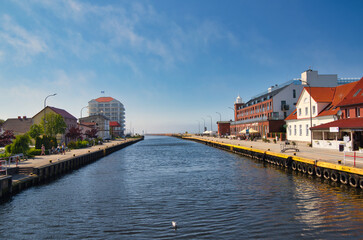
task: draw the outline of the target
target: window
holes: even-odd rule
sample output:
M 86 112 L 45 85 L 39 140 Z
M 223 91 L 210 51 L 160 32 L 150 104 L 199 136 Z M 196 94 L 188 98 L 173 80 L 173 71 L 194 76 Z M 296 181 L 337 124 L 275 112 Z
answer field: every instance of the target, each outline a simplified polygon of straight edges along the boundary
M 360 117 L 360 108 L 358 106 L 356 109 L 356 117 Z
M 299 136 L 302 136 L 302 125 L 300 123 L 299 128 Z
M 296 137 L 297 133 L 296 124 L 295 126 L 294 124 L 294 134 Z
M 309 136 L 309 126 L 310 125 L 306 124 L 306 136 Z
M 300 117 L 301 115 L 301 108 L 298 109 L 299 115 Z
M 293 89 L 293 98 L 296 98 L 296 91 L 297 90 Z
M 288 129 L 289 131 L 289 132 L 290 137 L 292 133 L 291 130 L 291 126 L 290 124 Z
M 350 116 L 349 109 L 347 109 L 345 110 L 346 118 L 350 118 Z
M 358 95 L 361 90 L 362 89 L 358 89 L 357 92 L 352 96 L 355 97 Z
M 316 110 L 316 106 L 313 106 L 312 109 L 312 113 L 315 114 Z
M 309 115 L 308 114 L 308 107 L 305 107 L 305 116 Z

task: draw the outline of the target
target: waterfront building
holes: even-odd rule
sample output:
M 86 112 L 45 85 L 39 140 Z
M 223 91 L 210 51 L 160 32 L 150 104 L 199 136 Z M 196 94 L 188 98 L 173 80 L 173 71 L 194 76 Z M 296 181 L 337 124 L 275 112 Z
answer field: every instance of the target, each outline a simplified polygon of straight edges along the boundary
M 106 117 L 112 122 L 117 122 L 119 126 L 115 126 L 115 124 L 113 124 L 112 128 L 114 136 L 124 136 L 125 130 L 125 109 L 123 104 L 119 101 L 111 97 L 99 97 L 88 102 L 89 114 L 89 116 L 98 115 L 102 115 Z
M 2 131 L 0 131 L 1 132 L 8 130 L 12 131 L 15 136 L 17 135 L 21 135 L 27 133 L 30 129 L 30 128 L 33 123 L 33 122 L 32 118 L 27 118 L 26 116 L 20 117 L 22 116 L 18 116 L 18 118 L 10 118 L 5 121 L 2 126 Z
M 287 127 L 287 140 L 310 143 L 312 138 L 310 128 L 312 122 L 312 126 L 316 126 L 337 120 L 339 116 L 338 115 L 340 109 L 338 105 L 357 83 L 358 82 L 354 82 L 334 87 L 304 87 L 304 88 L 297 102 L 295 110 L 285 119 Z M 337 149 L 340 142 L 338 141 L 334 143 L 316 140 L 311 144 L 315 147 L 320 147 Z M 330 134 L 326 133 L 326 139 L 330 138 L 335 134 Z M 325 133 L 319 132 L 315 132 L 316 138 L 317 136 Z M 336 137 L 342 140 L 342 136 L 333 136 Z
M 265 136 L 270 133 L 284 131 L 283 127 L 285 123 L 284 119 L 294 111 L 299 97 L 304 87 L 308 86 L 313 87 L 335 87 L 340 84 L 358 80 L 356 79 L 338 79 L 337 74 L 320 74 L 316 71 L 310 69 L 301 73 L 301 78 L 292 80 L 279 85 L 270 86 L 266 91 L 255 96 L 245 103 L 242 102 L 240 97 L 237 97 L 234 107 L 234 116 L 235 120 L 231 122 L 231 135 L 239 136 L 246 129 L 253 129 L 258 132 L 261 136 Z
M 62 116 L 66 124 L 66 129 L 65 133 L 67 133 L 69 129 L 73 127 L 77 127 L 77 118 L 68 112 L 66 110 L 48 106 L 44 108 L 39 112 L 35 115 L 33 117 L 33 124 L 41 124 L 41 122 L 45 115 L 49 113 L 53 113 Z M 56 136 L 58 141 L 68 143 L 68 139 L 65 136 L 65 134 L 60 134 Z
M 110 131 L 110 120 L 106 117 L 104 115 L 98 114 L 100 115 L 94 115 L 82 118 L 79 119 L 80 124 L 84 125 L 91 126 L 95 127 L 98 131 L 98 137 L 102 138 L 103 139 L 109 139 L 111 138 Z
M 328 147 L 342 150 L 339 146 L 343 146 L 345 150 L 358 150 L 363 148 L 363 78 L 362 78 L 352 86 L 350 90 L 336 106 L 341 109 L 337 113 L 337 120 L 316 126 L 311 128 L 312 132 L 313 142 L 313 147 Z
M 217 122 L 218 130 L 218 135 L 221 136 L 226 136 L 230 135 L 230 125 L 231 121 L 219 121 Z

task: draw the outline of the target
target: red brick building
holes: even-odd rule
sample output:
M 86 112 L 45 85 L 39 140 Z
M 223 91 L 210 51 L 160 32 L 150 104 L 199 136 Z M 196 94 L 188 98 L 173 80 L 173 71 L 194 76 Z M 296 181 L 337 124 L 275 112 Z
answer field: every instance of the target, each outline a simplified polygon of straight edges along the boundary
M 226 136 L 230 135 L 230 123 L 232 122 L 228 121 L 219 121 L 217 122 L 218 128 L 218 135 L 221 136 Z

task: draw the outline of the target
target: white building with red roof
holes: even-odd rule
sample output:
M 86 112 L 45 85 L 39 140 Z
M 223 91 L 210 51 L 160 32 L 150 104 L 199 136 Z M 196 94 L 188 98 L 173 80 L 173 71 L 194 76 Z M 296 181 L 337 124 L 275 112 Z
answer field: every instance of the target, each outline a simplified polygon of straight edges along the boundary
M 318 142 L 324 143 L 329 142 L 336 147 L 333 148 L 338 149 L 336 145 L 340 144 L 344 145 L 345 150 L 351 150 L 355 151 L 358 150 L 363 149 L 363 78 L 361 78 L 360 81 L 356 82 L 346 93 L 343 97 L 342 100 L 337 103 L 337 109 L 340 108 L 339 115 L 338 113 L 339 119 L 334 121 L 311 128 L 313 135 L 313 143 Z
M 324 133 L 318 132 L 314 133 L 316 136 L 311 136 L 311 132 L 310 128 L 312 123 L 312 127 L 332 122 L 338 119 L 339 111 L 340 109 L 338 105 L 351 90 L 356 86 L 357 82 L 353 82 L 335 87 L 304 87 L 304 88 L 297 102 L 295 110 L 285 119 L 287 126 L 287 139 L 293 141 L 297 141 L 309 143 L 312 141 L 312 147 L 317 147 L 338 149 L 340 142 L 340 140 L 343 141 L 343 135 L 336 135 L 332 133 L 327 133 L 323 136 L 318 136 Z M 330 141 L 323 141 L 324 137 L 326 139 L 337 140 L 334 144 Z M 316 139 L 311 141 L 314 137 Z M 322 141 L 318 140 L 317 139 L 321 139 Z
M 111 97 L 99 97 L 99 98 L 91 100 L 88 105 L 89 110 L 89 114 L 90 116 L 97 115 L 102 115 L 108 118 L 113 123 L 112 127 L 113 131 L 112 133 L 117 136 L 123 136 L 125 131 L 125 109 L 123 104 L 119 101 Z M 115 122 L 117 122 L 119 126 L 116 126 Z

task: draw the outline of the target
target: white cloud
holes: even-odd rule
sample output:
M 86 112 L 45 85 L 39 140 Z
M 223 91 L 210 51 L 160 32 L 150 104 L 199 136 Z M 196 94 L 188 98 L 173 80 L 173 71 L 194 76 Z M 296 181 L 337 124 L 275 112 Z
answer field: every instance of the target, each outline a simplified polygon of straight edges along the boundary
M 0 42 L 4 45 L 9 47 L 16 53 L 14 57 L 19 61 L 26 61 L 31 56 L 40 54 L 46 52 L 48 47 L 44 40 L 37 34 L 27 30 L 16 23 L 12 20 L 10 16 L 6 15 L 1 16 L 0 35 Z M 12 53 L 8 55 L 13 55 Z

